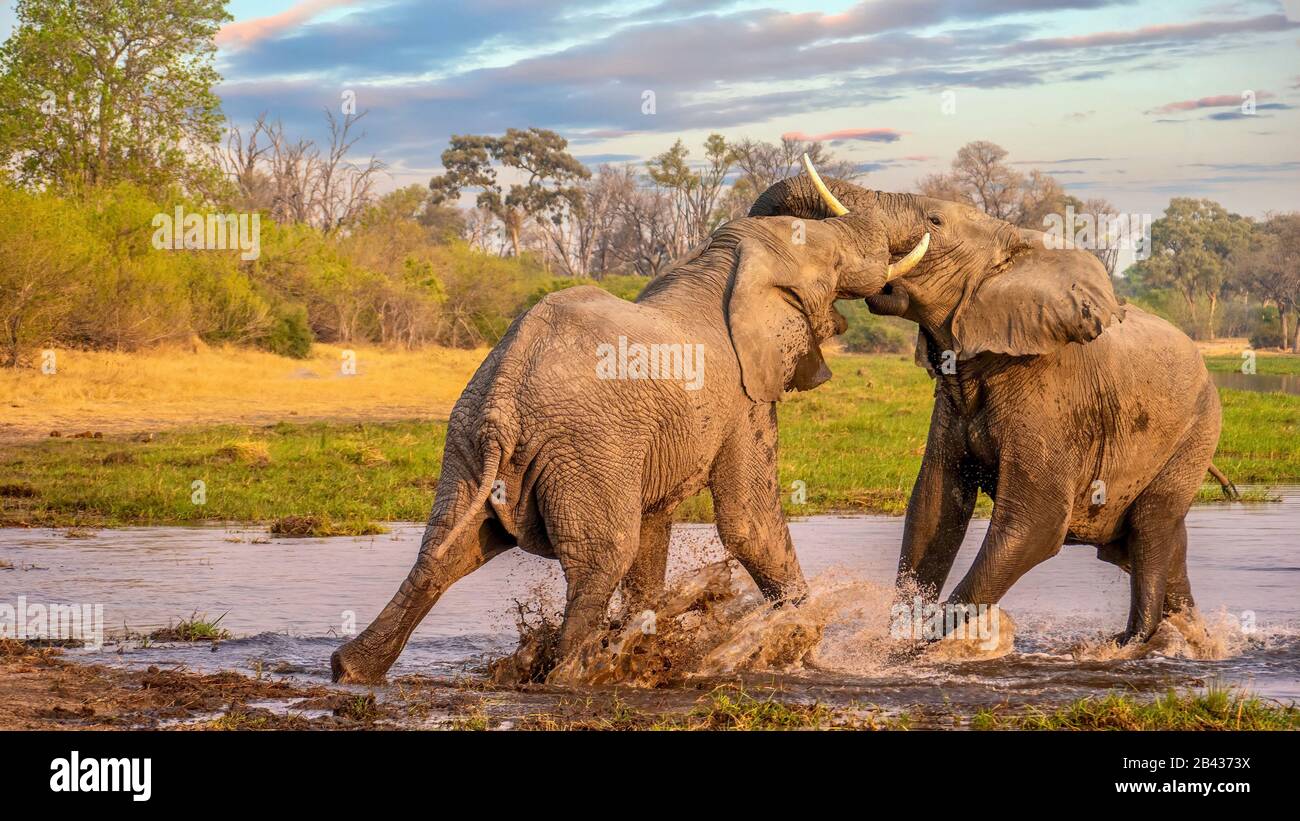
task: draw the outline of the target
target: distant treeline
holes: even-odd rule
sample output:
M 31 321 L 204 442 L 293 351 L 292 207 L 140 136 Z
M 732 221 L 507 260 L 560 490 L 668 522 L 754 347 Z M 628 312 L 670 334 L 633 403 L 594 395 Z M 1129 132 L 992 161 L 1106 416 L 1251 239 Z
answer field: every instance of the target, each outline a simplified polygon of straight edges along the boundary
M 198 336 L 206 342 L 258 346 L 284 355 L 305 357 L 312 341 L 470 347 L 496 341 L 513 317 L 548 292 L 580 281 L 550 274 L 532 254 L 507 259 L 472 249 L 463 239 L 439 233 L 413 216 L 425 193 L 420 188 L 400 190 L 378 198 L 360 212 L 348 232 L 331 236 L 305 224 L 284 225 L 261 218 L 258 258 L 242 260 L 240 250 L 160 250 L 154 247 L 155 216 L 173 214 L 175 200 L 157 201 L 135 185 L 122 184 L 74 198 L 0 186 L 0 363 L 18 365 L 44 346 L 63 346 L 126 350 Z M 599 284 L 620 296 L 633 297 L 645 281 L 639 276 L 609 276 Z M 193 212 L 204 213 L 198 204 L 186 204 Z
M 290 356 L 305 356 L 312 342 L 469 346 L 495 343 L 513 317 L 550 291 L 588 281 L 629 299 L 653 276 L 727 220 L 743 215 L 765 187 L 799 171 L 799 157 L 807 152 L 827 176 L 856 180 L 861 169 L 818 143 L 786 138 L 773 142 L 708 135 L 696 160 L 680 140 L 643 164 L 588 168 L 569 153 L 565 138 L 542 128 L 510 129 L 503 135 L 453 135 L 442 155 L 443 172 L 425 184 L 377 194 L 386 165 L 378 158 L 354 159 L 365 111 L 327 111 L 328 142 L 305 140 L 264 116 L 241 128 L 225 122 L 216 93 L 214 35 L 230 18 L 219 0 L 103 0 L 102 13 L 88 17 L 63 0 L 23 0 L 13 35 L 0 45 L 0 365 L 17 366 L 42 347 L 73 346 L 125 350 L 197 336 L 208 342 L 253 345 Z M 1258 345 L 1298 345 L 1300 215 L 1277 215 L 1259 223 L 1230 213 L 1211 201 L 1176 199 L 1152 228 L 1152 255 L 1115 280 L 1118 290 L 1198 336 L 1247 335 Z M 949 171 L 918 181 L 920 193 L 966 202 L 1018 225 L 1042 230 L 1048 216 L 1069 213 L 1086 219 L 1116 212 L 1105 200 L 1079 200 L 1043 171 L 1019 172 L 996 144 L 978 140 L 960 148 Z M 916 332 L 899 319 L 873 317 L 858 303 L 843 307 L 852 324 L 843 342 L 854 351 L 909 351 Z M 231 227 L 223 239 L 189 232 L 190 217 Z M 1113 275 L 1117 256 L 1111 246 L 1093 251 Z M 252 233 L 257 248 L 238 247 Z

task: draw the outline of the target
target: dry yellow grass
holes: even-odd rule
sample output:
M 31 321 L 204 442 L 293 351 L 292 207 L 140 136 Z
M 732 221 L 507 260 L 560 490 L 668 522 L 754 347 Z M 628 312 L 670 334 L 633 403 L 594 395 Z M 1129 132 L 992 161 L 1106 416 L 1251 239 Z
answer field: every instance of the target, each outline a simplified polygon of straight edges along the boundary
M 172 347 L 131 354 L 91 351 L 58 350 L 56 374 L 46 376 L 38 368 L 0 369 L 0 439 L 12 441 L 47 436 L 52 430 L 67 436 L 87 431 L 130 433 L 236 421 L 249 424 L 326 419 L 382 420 L 444 418 L 487 350 L 428 349 L 403 351 L 356 347 L 356 375 L 343 374 L 343 347 L 317 344 L 308 360 L 294 360 L 259 351 L 237 348 L 209 348 L 199 343 L 192 347 Z

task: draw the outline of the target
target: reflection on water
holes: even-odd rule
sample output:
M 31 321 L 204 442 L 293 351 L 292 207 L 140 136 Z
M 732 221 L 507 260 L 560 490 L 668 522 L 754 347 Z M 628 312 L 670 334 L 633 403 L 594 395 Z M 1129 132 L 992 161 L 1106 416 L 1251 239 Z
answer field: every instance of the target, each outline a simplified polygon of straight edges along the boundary
M 1248 374 L 1235 371 L 1231 372 L 1211 372 L 1212 379 L 1217 387 L 1257 392 L 1277 392 L 1295 395 L 1300 395 L 1300 375 Z
M 1065 699 L 1116 687 L 1150 691 L 1215 679 L 1246 683 L 1260 695 L 1300 699 L 1300 487 L 1283 488 L 1281 504 L 1197 506 L 1188 516 L 1190 574 L 1198 604 L 1209 618 L 1231 625 L 1236 651 L 1220 662 L 1158 657 L 1125 661 L 1075 660 L 1070 648 L 1122 630 L 1128 613 L 1128 575 L 1096 559 L 1091 547 L 1069 547 L 1025 576 L 1001 603 L 1016 620 L 1015 653 L 1001 659 L 950 668 L 824 670 L 792 677 L 789 686 L 825 700 L 865 700 L 880 704 L 942 703 L 979 704 L 1007 699 Z M 216 528 L 138 528 L 99 532 L 95 539 L 68 540 L 55 530 L 0 530 L 0 556 L 16 569 L 0 571 L 0 602 L 100 603 L 110 629 L 144 632 L 190 614 L 225 615 L 222 624 L 237 637 L 217 648 L 163 646 L 108 654 L 107 661 L 137 664 L 184 663 L 197 669 L 262 667 L 317 678 L 328 676 L 328 658 L 352 613 L 358 628 L 368 623 L 397 588 L 418 549 L 421 525 L 397 524 L 390 534 L 365 538 L 277 539 L 266 545 L 250 542 L 260 531 Z M 456 673 L 489 654 L 507 653 L 514 646 L 513 601 L 564 600 L 559 564 L 512 550 L 452 587 L 417 631 L 393 673 Z M 896 566 L 903 519 L 883 516 L 820 516 L 790 524 L 801 562 L 809 578 L 839 572 L 888 588 Z M 723 557 L 712 525 L 681 525 L 674 532 L 673 573 Z M 948 585 L 956 583 L 974 558 L 988 521 L 973 521 Z M 1256 632 L 1240 636 L 1244 616 Z

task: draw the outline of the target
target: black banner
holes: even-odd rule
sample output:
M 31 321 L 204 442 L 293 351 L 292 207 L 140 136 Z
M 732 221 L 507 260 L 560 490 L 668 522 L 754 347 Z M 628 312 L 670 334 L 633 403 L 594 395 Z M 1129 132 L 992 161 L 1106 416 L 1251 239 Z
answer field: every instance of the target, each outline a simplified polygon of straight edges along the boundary
M 267 807 L 340 810 L 340 801 L 425 802 L 431 811 L 446 803 L 484 800 L 496 810 L 513 801 L 540 806 L 540 802 L 590 800 L 593 808 L 626 806 L 630 796 L 661 796 L 681 812 L 693 802 L 738 806 L 760 796 L 765 810 L 874 801 L 877 795 L 905 796 L 920 812 L 936 806 L 1006 806 L 1007 800 L 1131 804 L 1133 800 L 1194 799 L 1203 807 L 1228 808 L 1259 797 L 1277 801 L 1292 793 L 1293 735 L 1285 733 L 1211 733 L 920 732 L 582 733 L 408 732 L 311 733 L 123 732 L 6 733 L 0 739 L 6 751 L 4 795 L 53 809 L 102 807 L 129 814 L 156 810 Z

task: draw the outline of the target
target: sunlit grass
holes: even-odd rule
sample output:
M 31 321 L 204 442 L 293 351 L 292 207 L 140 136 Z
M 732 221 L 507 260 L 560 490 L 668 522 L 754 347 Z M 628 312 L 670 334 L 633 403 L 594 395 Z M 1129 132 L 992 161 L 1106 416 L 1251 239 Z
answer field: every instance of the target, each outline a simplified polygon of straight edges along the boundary
M 1059 708 L 1001 708 L 981 711 L 971 718 L 971 728 L 984 730 L 1003 729 L 1052 730 L 1179 730 L 1183 731 L 1226 730 L 1300 730 L 1300 706 L 1266 701 L 1231 688 L 1211 687 L 1204 691 L 1170 692 L 1149 702 L 1120 694 L 1085 698 Z
M 248 348 L 208 348 L 197 342 L 197 350 L 166 347 L 138 353 L 56 350 L 56 373 L 47 376 L 37 368 L 0 368 L 0 404 L 4 414 L 0 437 L 47 435 L 54 430 L 67 437 L 87 430 L 134 434 L 242 420 L 385 419 L 444 418 L 486 351 L 431 348 L 409 351 L 354 346 L 355 374 L 344 373 L 346 347 L 316 344 L 306 360 L 295 360 Z

